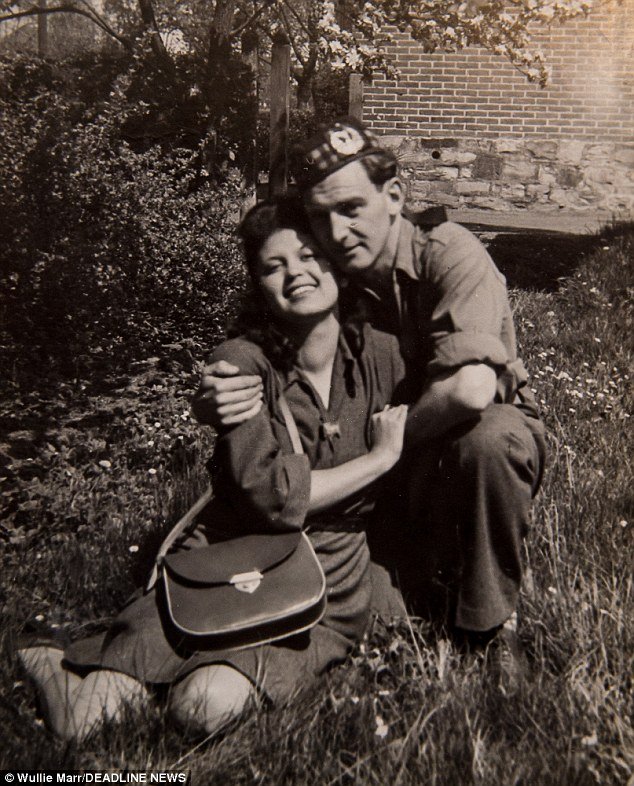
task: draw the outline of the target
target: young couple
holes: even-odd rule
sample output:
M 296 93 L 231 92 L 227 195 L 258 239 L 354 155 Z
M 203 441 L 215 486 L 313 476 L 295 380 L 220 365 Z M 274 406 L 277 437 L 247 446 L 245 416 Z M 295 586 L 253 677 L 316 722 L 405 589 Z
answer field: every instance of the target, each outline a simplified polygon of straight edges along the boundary
M 521 544 L 543 463 L 543 433 L 533 402 L 525 391 L 526 375 L 518 355 L 504 281 L 479 242 L 469 232 L 435 215 L 421 215 L 416 225 L 402 215 L 403 193 L 394 158 L 362 124 L 348 118 L 322 130 L 299 151 L 296 176 L 302 197 L 255 206 L 240 228 L 252 285 L 251 302 L 239 321 L 242 335 L 216 348 L 193 404 L 198 419 L 216 425 L 219 435 L 212 464 L 215 495 L 244 518 L 275 531 L 306 528 L 327 576 L 327 610 L 321 622 L 306 634 L 243 651 L 188 650 L 169 628 L 154 591 L 133 598 L 106 634 L 73 644 L 63 652 L 44 646 L 20 650 L 20 659 L 39 689 L 50 726 L 65 738 L 83 738 L 105 718 L 116 718 L 125 705 L 144 700 L 150 686 L 169 684 L 169 707 L 179 721 L 197 724 L 211 734 L 240 712 L 259 693 L 275 701 L 285 700 L 346 654 L 363 635 L 373 611 L 389 615 L 403 611 L 402 597 L 370 555 L 366 530 L 374 510 L 375 555 L 397 571 L 412 594 L 446 616 L 447 625 L 473 639 L 505 641 L 510 647 L 512 672 L 521 668 L 516 638 L 504 624 L 515 612 L 521 576 Z M 293 454 L 277 402 L 283 391 L 300 432 L 304 455 Z M 374 328 L 351 317 L 351 302 L 362 302 Z M 346 278 L 339 285 L 333 264 Z M 391 474 L 391 484 L 376 484 Z

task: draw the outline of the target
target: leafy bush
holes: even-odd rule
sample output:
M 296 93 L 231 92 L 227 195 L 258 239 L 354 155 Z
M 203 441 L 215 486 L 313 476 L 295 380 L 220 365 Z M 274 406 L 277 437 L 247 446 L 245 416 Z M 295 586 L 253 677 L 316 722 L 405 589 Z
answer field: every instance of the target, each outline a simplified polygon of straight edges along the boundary
M 201 146 L 194 148 L 153 146 L 136 152 L 122 137 L 122 128 L 129 116 L 125 78 L 119 79 L 106 104 L 96 110 L 64 96 L 59 90 L 40 89 L 19 101 L 5 92 L 0 104 L 5 119 L 0 134 L 0 213 L 4 216 L 0 233 L 0 282 L 4 303 L 0 358 L 17 371 L 35 366 L 47 373 L 77 374 L 95 361 L 118 364 L 186 336 L 207 346 L 218 339 L 231 312 L 232 297 L 243 285 L 242 262 L 234 237 L 243 192 L 238 171 L 227 169 L 220 178 L 209 176 Z

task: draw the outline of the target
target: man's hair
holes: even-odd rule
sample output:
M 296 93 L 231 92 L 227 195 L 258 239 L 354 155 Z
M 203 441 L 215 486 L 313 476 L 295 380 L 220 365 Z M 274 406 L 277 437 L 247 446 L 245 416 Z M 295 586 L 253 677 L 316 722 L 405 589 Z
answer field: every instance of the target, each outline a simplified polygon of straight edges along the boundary
M 385 149 L 381 149 L 363 156 L 359 161 L 365 170 L 371 182 L 379 188 L 389 180 L 397 176 L 398 172 L 398 164 L 395 155 L 391 152 Z

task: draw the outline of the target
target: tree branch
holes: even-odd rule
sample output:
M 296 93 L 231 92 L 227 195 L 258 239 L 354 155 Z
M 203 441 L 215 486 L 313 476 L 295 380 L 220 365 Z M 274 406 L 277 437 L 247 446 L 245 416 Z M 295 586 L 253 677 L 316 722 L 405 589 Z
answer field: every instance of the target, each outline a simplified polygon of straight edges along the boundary
M 271 5 L 268 1 L 255 10 L 253 14 L 243 23 L 229 33 L 229 38 L 232 39 L 241 33 L 248 27 Z
M 313 41 L 313 37 L 310 30 L 292 6 L 287 0 L 282 0 L 282 2 L 289 10 L 295 18 L 298 23 L 308 37 L 309 41 Z
M 102 30 L 122 43 L 127 40 L 127 47 L 131 49 L 131 44 L 130 40 L 122 36 L 115 31 L 104 18 L 102 14 L 98 13 L 93 6 L 91 6 L 88 0 L 79 0 L 85 6 L 87 11 L 91 14 L 94 19 L 94 21 Z
M 131 43 L 129 39 L 118 34 L 106 23 L 98 16 L 85 10 L 70 4 L 63 5 L 46 8 L 32 7 L 22 11 L 9 13 L 0 15 L 0 23 L 6 21 L 45 14 L 72 13 L 86 18 L 120 43 L 127 49 L 131 49 Z

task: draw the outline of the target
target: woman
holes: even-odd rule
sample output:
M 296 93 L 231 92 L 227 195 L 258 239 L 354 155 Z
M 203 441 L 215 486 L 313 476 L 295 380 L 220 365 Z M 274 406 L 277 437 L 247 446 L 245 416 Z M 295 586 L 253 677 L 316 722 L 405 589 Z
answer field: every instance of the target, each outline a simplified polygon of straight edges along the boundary
M 307 633 L 243 651 L 189 650 L 163 618 L 155 591 L 134 597 L 105 634 L 73 644 L 63 653 L 46 646 L 20 650 L 21 661 L 41 691 L 45 713 L 52 728 L 64 738 L 83 738 L 104 718 L 116 718 L 124 706 L 145 699 L 147 686 L 169 684 L 169 707 L 178 721 L 197 724 L 211 734 L 242 711 L 258 692 L 275 701 L 285 700 L 334 663 L 342 660 L 364 633 L 372 610 L 402 611 L 400 596 L 371 563 L 363 524 L 374 506 L 375 482 L 395 465 L 401 454 L 407 408 L 387 406 L 404 374 L 395 339 L 363 325 L 340 326 L 337 310 L 338 287 L 330 266 L 318 251 L 298 201 L 285 199 L 253 207 L 240 228 L 252 285 L 251 306 L 241 315 L 242 336 L 225 342 L 212 355 L 262 378 L 264 406 L 254 418 L 219 434 L 211 467 L 217 503 L 235 511 L 234 526 L 280 531 L 306 528 L 326 576 L 328 605 L 322 621 Z M 294 455 L 277 401 L 283 392 L 300 432 L 304 455 Z M 182 547 L 200 544 L 203 526 Z

